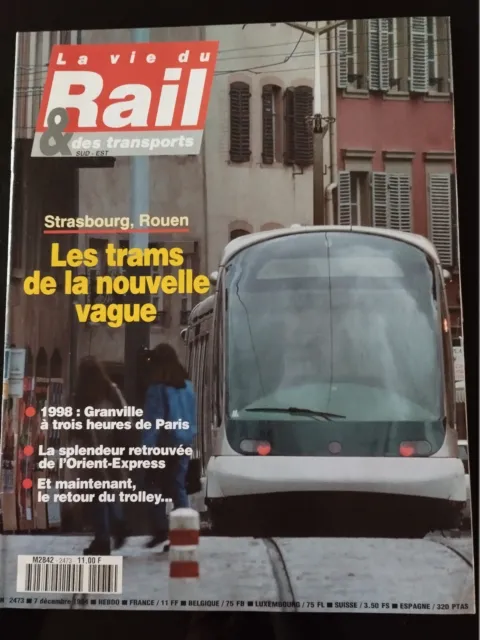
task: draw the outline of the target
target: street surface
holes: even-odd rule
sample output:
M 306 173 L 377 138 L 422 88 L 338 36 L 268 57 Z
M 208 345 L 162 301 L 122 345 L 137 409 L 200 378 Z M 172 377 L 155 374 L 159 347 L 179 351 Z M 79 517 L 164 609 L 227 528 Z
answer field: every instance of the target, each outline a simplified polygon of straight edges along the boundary
M 324 608 L 335 612 L 338 608 L 327 609 L 326 602 L 356 602 L 357 608 L 345 608 L 341 612 L 356 611 L 406 613 L 405 604 L 430 604 L 430 609 L 409 610 L 413 613 L 431 613 L 458 614 L 474 612 L 473 569 L 453 551 L 441 545 L 448 544 L 472 562 L 473 552 L 471 538 L 446 538 L 436 534 L 423 540 L 365 539 L 276 539 L 285 561 L 295 600 L 314 604 L 301 606 L 300 611 L 320 611 Z M 194 598 L 221 602 L 215 609 L 240 608 L 229 603 L 245 602 L 245 610 L 265 610 L 264 602 L 284 600 L 276 580 L 265 544 L 261 539 L 202 537 L 199 545 L 200 581 Z M 146 537 L 134 537 L 118 554 L 124 555 L 123 578 L 123 592 L 121 596 L 94 596 L 102 599 L 117 598 L 124 600 L 153 600 L 153 605 L 127 604 L 127 609 L 165 609 L 170 607 L 160 602 L 169 598 L 168 553 L 143 549 Z M 0 580 L 3 587 L 6 607 L 23 606 L 9 599 L 32 594 L 16 594 L 16 557 L 20 554 L 81 555 L 90 538 L 82 536 L 41 536 L 5 535 L 3 539 Z M 36 608 L 69 608 L 69 604 L 42 604 L 38 602 L 27 605 Z M 89 600 L 86 609 L 119 609 L 118 605 L 92 605 Z M 63 599 L 71 599 L 71 595 L 63 594 Z M 399 604 L 398 608 L 392 611 L 393 603 Z M 469 605 L 462 609 L 452 605 Z M 247 609 L 247 601 L 255 604 Z M 47 594 L 52 599 L 60 596 Z

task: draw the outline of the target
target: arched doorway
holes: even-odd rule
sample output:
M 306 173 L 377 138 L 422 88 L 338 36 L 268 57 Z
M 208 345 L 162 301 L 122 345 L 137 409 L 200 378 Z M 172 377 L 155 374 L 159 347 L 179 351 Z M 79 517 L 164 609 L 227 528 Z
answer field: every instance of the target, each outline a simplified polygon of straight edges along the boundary
M 54 350 L 50 359 L 50 366 L 49 377 L 57 379 L 62 378 L 62 369 L 63 365 L 62 358 L 58 349 L 54 349 Z
M 235 229 L 230 232 L 229 236 L 229 240 L 231 241 L 240 237 L 251 234 L 250 233 L 250 232 L 246 230 L 242 229 Z
M 41 347 L 40 348 L 37 354 L 35 365 L 35 377 L 47 379 L 48 377 L 48 368 L 49 370 L 48 363 L 48 356 L 45 348 Z

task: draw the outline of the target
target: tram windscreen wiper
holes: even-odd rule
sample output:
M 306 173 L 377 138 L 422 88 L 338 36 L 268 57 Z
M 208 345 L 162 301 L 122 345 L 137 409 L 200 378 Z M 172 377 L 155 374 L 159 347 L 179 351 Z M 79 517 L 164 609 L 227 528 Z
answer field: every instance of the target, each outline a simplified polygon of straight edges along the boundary
M 286 408 L 268 407 L 257 407 L 253 408 L 248 408 L 244 411 L 253 412 L 287 413 L 292 415 L 309 416 L 313 418 L 319 417 L 329 421 L 336 418 L 341 419 L 347 418 L 346 416 L 322 411 L 313 410 L 306 408 L 290 407 Z

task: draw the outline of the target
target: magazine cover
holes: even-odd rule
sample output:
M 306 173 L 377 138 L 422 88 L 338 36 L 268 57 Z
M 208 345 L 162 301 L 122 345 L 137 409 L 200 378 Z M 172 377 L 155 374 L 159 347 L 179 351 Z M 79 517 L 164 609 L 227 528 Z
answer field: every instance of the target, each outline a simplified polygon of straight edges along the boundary
M 1 436 L 0 601 L 4 607 L 67 609 L 192 610 L 474 614 L 474 585 L 455 163 L 454 102 L 449 18 L 439 16 L 144 29 L 21 33 L 17 36 L 8 279 Z

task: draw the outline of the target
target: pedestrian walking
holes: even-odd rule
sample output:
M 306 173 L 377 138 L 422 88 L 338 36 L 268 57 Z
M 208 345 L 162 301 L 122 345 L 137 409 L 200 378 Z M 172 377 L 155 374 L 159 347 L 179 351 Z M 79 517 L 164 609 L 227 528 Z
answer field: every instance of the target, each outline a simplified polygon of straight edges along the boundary
M 86 407 L 102 408 L 106 409 L 115 408 L 123 408 L 127 404 L 116 385 L 112 382 L 96 358 L 90 356 L 85 358 L 80 362 L 75 395 L 75 408 L 80 410 L 82 416 Z M 94 538 L 90 545 L 83 552 L 89 555 L 109 555 L 111 551 L 111 536 L 114 540 L 113 549 L 120 549 L 126 541 L 127 533 L 122 506 L 114 492 L 108 489 L 108 493 L 115 496 L 115 502 L 100 502 L 99 497 L 102 491 L 98 491 L 92 504 L 92 512 L 94 532 Z M 85 424 L 83 430 L 78 432 L 81 440 L 86 446 L 124 446 L 122 432 L 115 429 L 85 430 Z M 123 480 L 122 470 L 111 469 L 89 469 L 87 473 L 89 478 L 104 480 Z
M 187 372 L 181 363 L 174 348 L 166 343 L 161 343 L 153 350 L 150 362 L 149 384 L 147 388 L 144 411 L 144 419 L 153 425 L 152 429 L 143 431 L 143 444 L 147 446 L 168 447 L 191 447 L 197 431 L 196 418 L 196 401 L 194 389 Z M 187 488 L 187 475 L 191 458 L 185 454 L 165 457 L 165 468 L 160 470 L 146 470 L 145 483 L 149 491 L 160 492 L 166 497 L 171 498 L 175 509 L 189 507 Z M 152 536 L 146 546 L 152 548 L 168 541 L 168 521 L 165 502 L 155 505 L 150 505 L 150 523 Z M 163 426 L 156 428 L 157 420 L 164 420 Z M 176 427 L 172 428 L 172 423 L 176 423 Z

